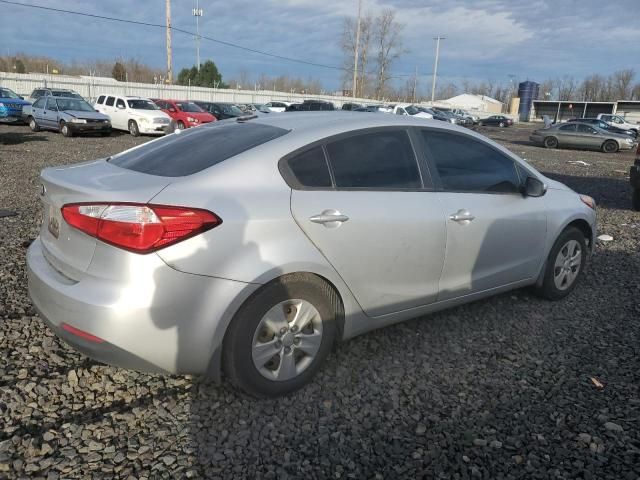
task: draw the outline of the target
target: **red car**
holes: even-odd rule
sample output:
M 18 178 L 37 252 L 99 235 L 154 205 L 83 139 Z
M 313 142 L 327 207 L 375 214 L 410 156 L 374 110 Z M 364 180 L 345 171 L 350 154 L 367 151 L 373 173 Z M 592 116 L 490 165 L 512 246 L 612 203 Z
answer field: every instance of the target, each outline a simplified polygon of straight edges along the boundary
M 216 118 L 191 101 L 175 100 L 152 99 L 158 107 L 176 121 L 178 129 L 183 129 L 200 125 L 216 121 Z

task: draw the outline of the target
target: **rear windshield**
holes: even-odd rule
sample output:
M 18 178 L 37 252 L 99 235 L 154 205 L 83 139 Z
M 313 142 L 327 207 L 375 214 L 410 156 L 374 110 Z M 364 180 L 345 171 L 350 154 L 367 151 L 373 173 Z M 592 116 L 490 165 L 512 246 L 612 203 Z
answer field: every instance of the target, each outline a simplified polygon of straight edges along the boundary
M 121 153 L 110 158 L 110 162 L 120 167 L 152 175 L 171 177 L 187 176 L 201 171 L 236 155 L 288 133 L 285 129 L 252 122 L 239 122 L 227 123 L 221 122 L 216 124 L 192 128 L 162 138 Z

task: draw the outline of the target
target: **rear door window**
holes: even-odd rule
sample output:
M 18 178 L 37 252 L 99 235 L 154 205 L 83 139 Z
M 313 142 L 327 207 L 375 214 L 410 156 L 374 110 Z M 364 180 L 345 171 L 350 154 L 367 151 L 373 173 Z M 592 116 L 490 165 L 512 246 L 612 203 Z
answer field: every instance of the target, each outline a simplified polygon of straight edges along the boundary
M 111 96 L 109 96 L 106 101 L 105 104 L 105 105 L 110 106 L 114 106 L 115 100 L 115 98 Z
M 326 148 L 337 188 L 388 189 L 415 189 L 423 187 L 417 162 L 408 134 L 405 130 L 386 130 L 369 133 L 359 134 L 329 143 Z
M 116 102 L 116 107 L 121 108 L 126 108 L 124 100 L 120 98 L 118 98 Z
M 332 187 L 332 183 L 327 162 L 322 147 L 318 146 L 289 158 L 284 164 L 286 169 L 282 171 L 284 177 L 292 188 L 328 188 Z
M 288 130 L 258 123 L 246 122 L 235 122 L 226 124 L 222 123 L 189 129 L 177 134 L 168 135 L 160 139 L 121 153 L 110 158 L 108 162 L 127 169 L 158 176 L 177 177 L 194 174 L 250 149 L 286 134 Z
M 593 134 L 597 134 L 597 131 L 593 128 L 591 126 L 582 124 L 578 124 L 577 127 L 577 131 L 580 133 Z

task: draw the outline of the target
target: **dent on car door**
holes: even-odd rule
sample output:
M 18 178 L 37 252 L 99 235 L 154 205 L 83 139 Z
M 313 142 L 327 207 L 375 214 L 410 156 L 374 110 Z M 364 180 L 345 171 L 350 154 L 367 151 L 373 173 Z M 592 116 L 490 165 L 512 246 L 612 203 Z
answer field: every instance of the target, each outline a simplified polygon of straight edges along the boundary
M 437 173 L 436 180 L 440 189 L 438 196 L 447 219 L 446 258 L 440 283 L 438 300 L 447 300 L 533 278 L 538 274 L 544 254 L 547 216 L 543 198 L 524 197 L 519 191 L 528 173 L 512 159 L 485 142 L 464 134 L 432 130 L 421 131 L 432 170 Z
M 436 301 L 440 274 L 444 261 L 445 223 L 443 214 L 434 192 L 424 190 L 419 167 L 407 132 L 403 130 L 376 130 L 329 141 L 324 149 L 319 146 L 289 158 L 287 162 L 293 184 L 291 211 L 297 223 L 346 283 L 366 314 L 376 316 L 427 304 Z

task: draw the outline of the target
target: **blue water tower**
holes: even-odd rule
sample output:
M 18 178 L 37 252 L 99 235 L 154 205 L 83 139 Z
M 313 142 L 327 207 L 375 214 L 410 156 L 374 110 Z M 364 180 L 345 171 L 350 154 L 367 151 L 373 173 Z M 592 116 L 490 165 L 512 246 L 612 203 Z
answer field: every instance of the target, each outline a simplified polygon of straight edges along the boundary
M 518 92 L 518 97 L 520 98 L 519 111 L 519 120 L 525 122 L 529 121 L 530 112 L 534 101 L 538 98 L 540 85 L 538 83 L 531 81 L 526 81 L 519 83 Z

